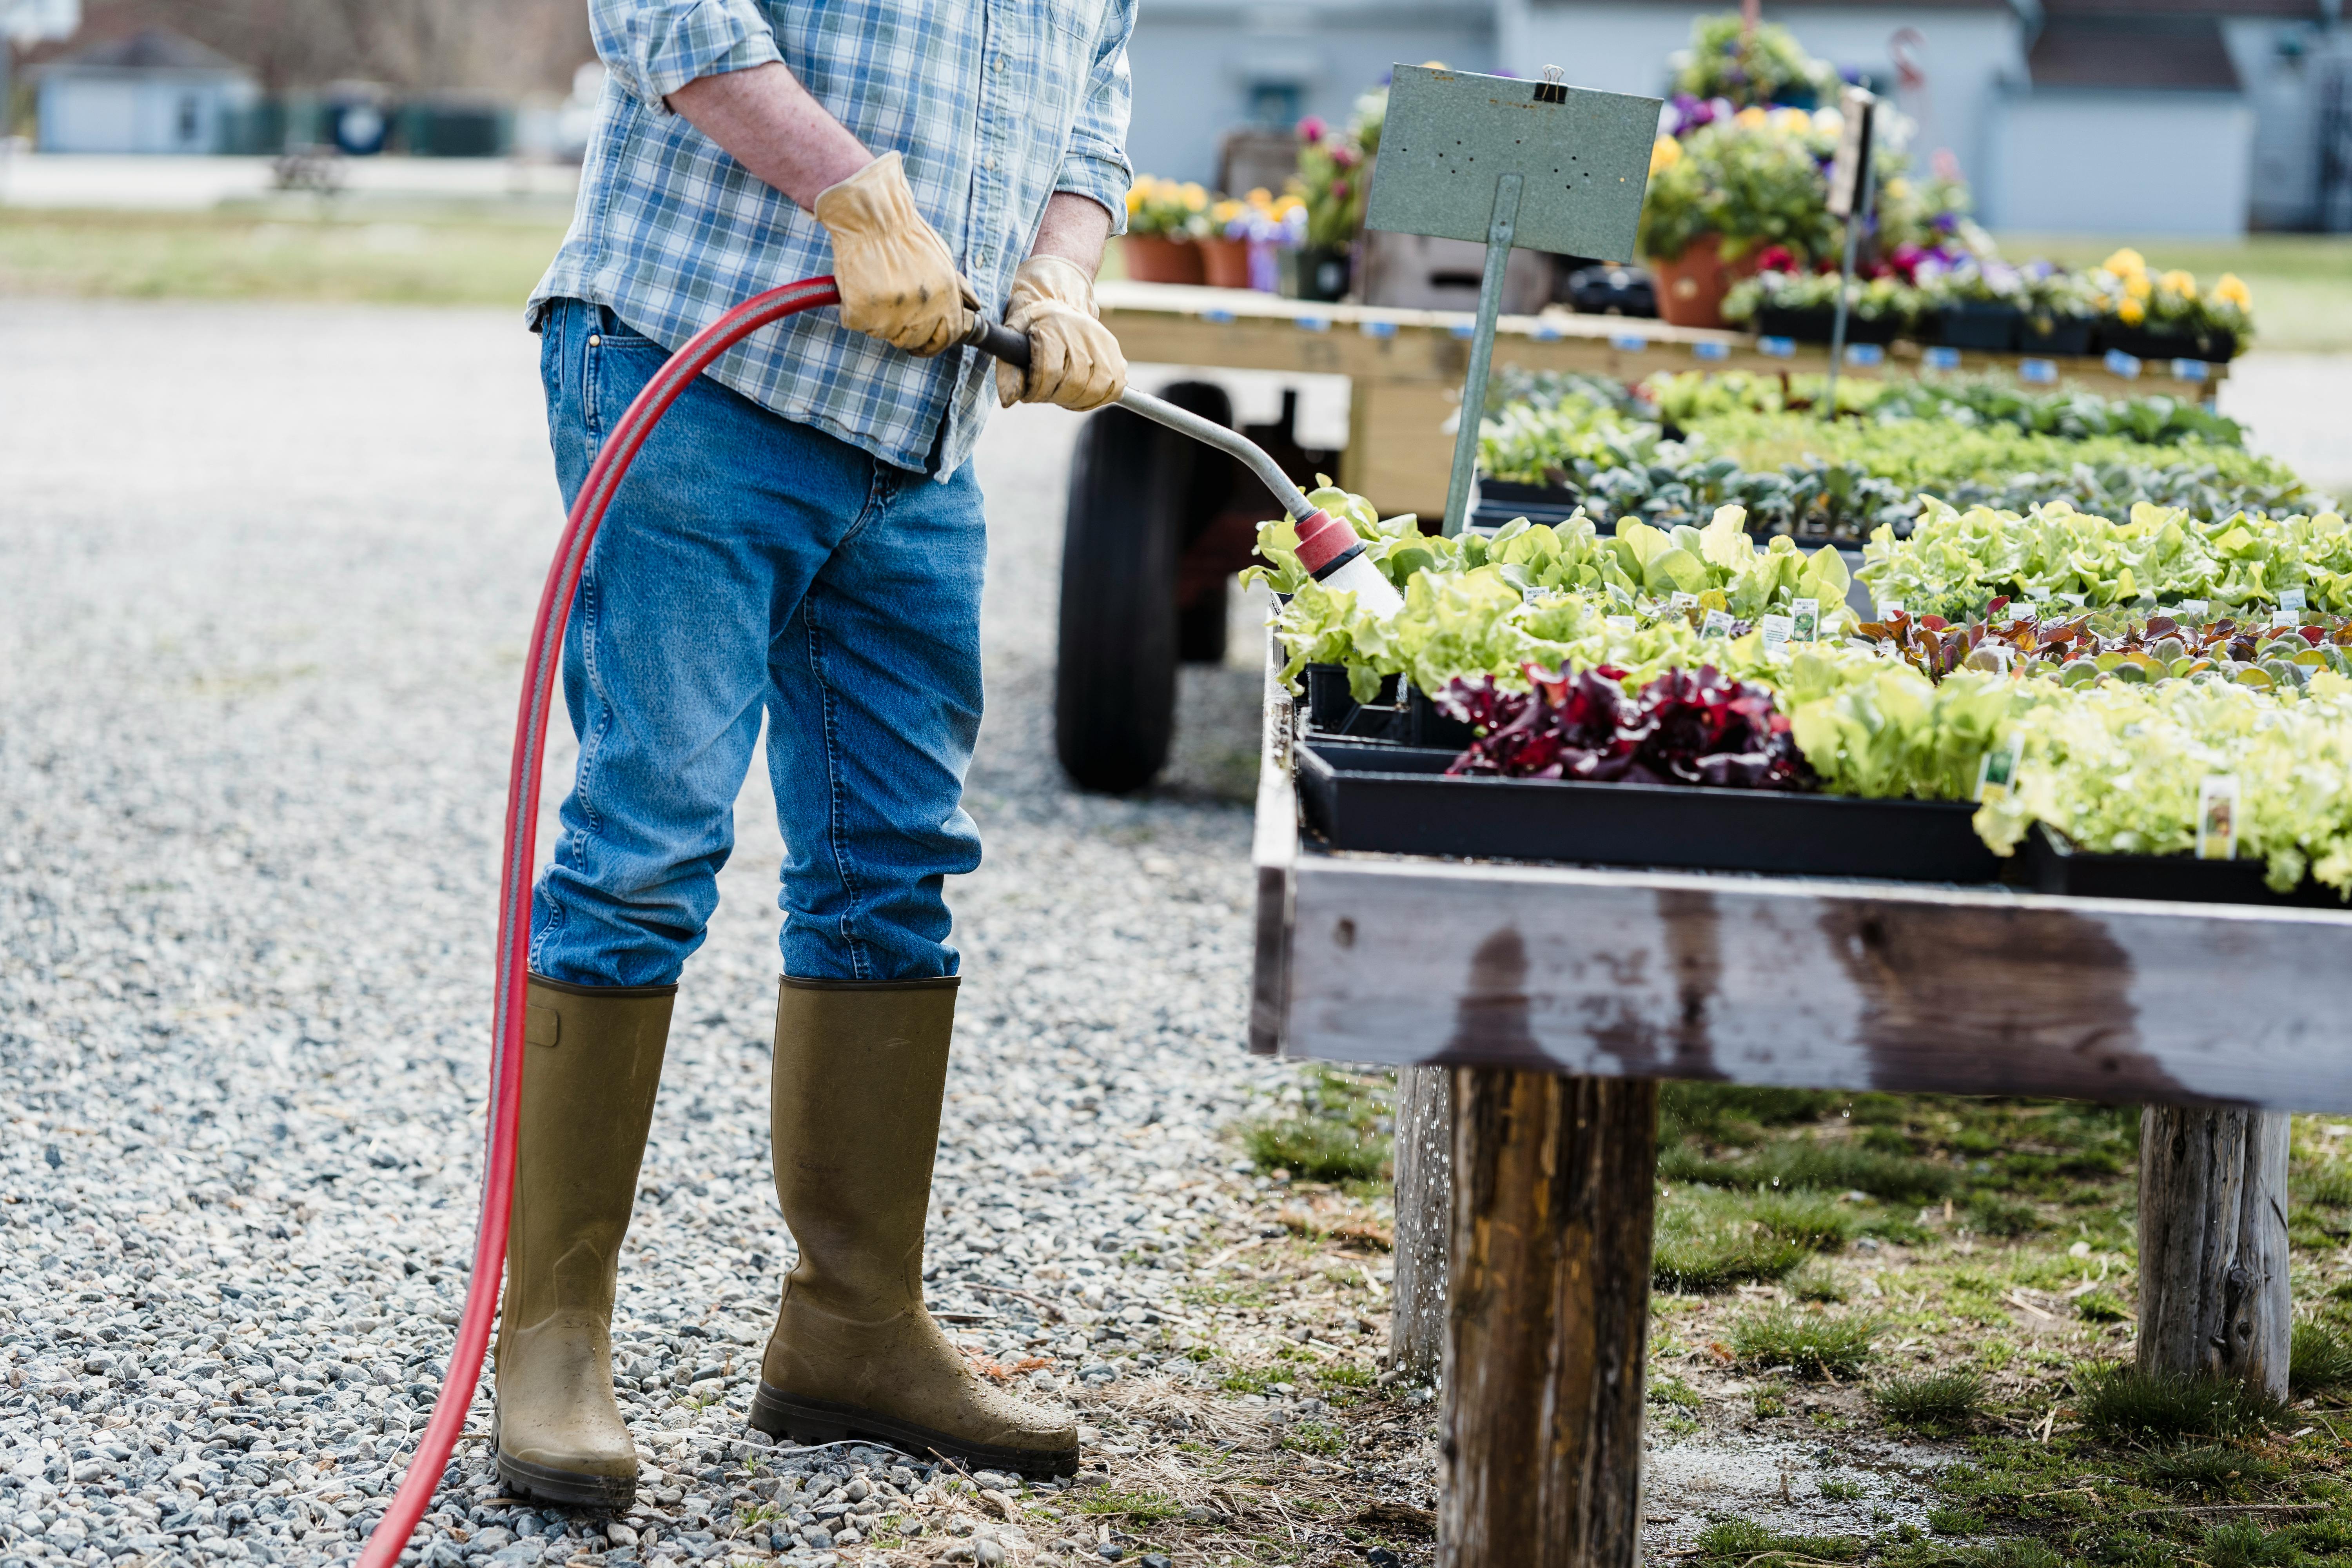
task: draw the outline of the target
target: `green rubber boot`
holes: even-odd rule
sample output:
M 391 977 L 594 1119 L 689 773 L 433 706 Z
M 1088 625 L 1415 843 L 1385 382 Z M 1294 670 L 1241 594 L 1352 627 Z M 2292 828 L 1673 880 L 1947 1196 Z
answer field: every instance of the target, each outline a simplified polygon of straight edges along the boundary
M 509 1490 L 547 1503 L 618 1511 L 635 1497 L 639 1462 L 612 1388 L 610 1333 L 618 1256 L 629 1222 L 656 1091 L 676 986 L 585 988 L 533 976 L 529 979 L 525 1058 L 505 1288 L 495 1359 L 497 1469 Z
M 814 982 L 785 978 L 780 988 L 771 1100 L 776 1183 L 781 1211 L 800 1248 L 764 1357 L 750 1422 L 759 1430 L 809 1444 L 861 1437 L 971 1465 L 1037 1476 L 1074 1473 L 1079 1455 L 1072 1417 L 1028 1403 L 978 1375 L 924 1307 L 922 1290 L 923 1237 L 952 1028 L 956 979 L 891 983 Z

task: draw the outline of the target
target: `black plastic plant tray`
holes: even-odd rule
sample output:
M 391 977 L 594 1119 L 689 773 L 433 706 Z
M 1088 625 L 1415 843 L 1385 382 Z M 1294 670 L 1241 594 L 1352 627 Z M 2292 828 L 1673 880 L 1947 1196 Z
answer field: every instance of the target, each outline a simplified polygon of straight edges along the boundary
M 1441 856 L 1962 883 L 1997 881 L 2000 864 L 1973 832 L 1970 805 L 1639 784 L 1444 776 L 1455 752 L 1311 741 L 1298 748 L 1296 774 L 1308 826 L 1335 848 Z
M 2334 889 L 2308 879 L 2285 894 L 2272 890 L 2264 881 L 2264 863 L 2255 859 L 2202 860 L 2190 856 L 2140 856 L 2088 853 L 2078 850 L 2045 824 L 2036 824 L 2022 846 L 2023 872 L 2028 885 L 2039 892 L 2090 897 L 2352 910 Z
M 1372 704 L 1359 704 L 1353 697 L 1345 668 L 1335 665 L 1308 665 L 1304 673 L 1307 690 L 1307 715 L 1310 732 L 1353 742 L 1442 749 L 1450 759 L 1468 746 L 1475 734 L 1468 725 L 1440 710 L 1427 694 L 1414 689 L 1407 703 L 1398 703 L 1399 676 L 1385 677 Z

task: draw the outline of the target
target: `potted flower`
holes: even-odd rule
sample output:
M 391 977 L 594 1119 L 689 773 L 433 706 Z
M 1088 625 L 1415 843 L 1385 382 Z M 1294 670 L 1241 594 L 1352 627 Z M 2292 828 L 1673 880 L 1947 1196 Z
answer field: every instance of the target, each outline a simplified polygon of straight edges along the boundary
M 1955 263 L 1926 262 L 1913 270 L 1924 325 L 1931 326 L 1935 342 L 1943 346 L 1980 352 L 2007 353 L 2015 350 L 2024 315 L 2025 280 L 2018 268 L 1995 258 L 1967 258 Z
M 1139 281 L 1199 284 L 1203 280 L 1202 259 L 1198 241 L 1209 235 L 1211 196 L 1198 183 L 1181 183 L 1145 175 L 1138 178 L 1128 194 L 1129 228 L 1121 248 L 1128 276 Z
M 2040 355 L 2080 355 L 2089 353 L 2101 310 L 2101 293 L 2088 279 L 2039 260 L 2021 268 L 2025 285 L 2024 313 L 2020 323 L 2018 347 L 2022 353 Z
M 1756 269 L 1762 251 L 1779 246 L 1802 266 L 1835 253 L 1838 226 L 1826 209 L 1826 187 L 1814 142 L 1822 132 L 1803 110 L 1749 109 L 1701 126 L 1683 139 L 1662 135 L 1654 145 L 1650 185 L 1641 221 L 1641 247 L 1656 278 L 1659 312 L 1674 325 L 1721 327 L 1723 298 L 1740 277 Z
M 1690 47 L 1674 55 L 1675 101 L 1723 100 L 1734 107 L 1786 105 L 1809 109 L 1833 95 L 1837 78 L 1832 67 L 1808 55 L 1789 29 L 1770 23 L 1749 26 L 1740 12 L 1698 17 L 1693 24 Z
M 1297 250 L 1306 240 L 1307 209 L 1301 199 L 1287 193 L 1279 198 L 1258 187 L 1241 199 L 1221 199 L 1211 205 L 1212 233 L 1201 244 L 1206 282 L 1212 286 L 1276 292 L 1280 288 L 1279 257 L 1285 252 Z
M 2179 269 L 2152 275 L 2140 253 L 2126 247 L 2115 253 L 2091 275 L 2109 312 L 2098 333 L 2103 346 L 2146 359 L 2229 360 L 2252 332 L 2251 300 L 2243 283 L 2232 274 L 2224 274 L 2210 293 L 2200 294 L 2194 276 Z
M 1297 298 L 1313 300 L 1338 300 L 1347 293 L 1351 275 L 1351 250 L 1360 229 L 1370 185 L 1368 154 L 1353 131 L 1339 131 L 1318 117 L 1310 116 L 1298 122 L 1299 164 L 1292 190 L 1305 212 L 1305 242 L 1292 256 L 1295 268 L 1291 290 Z

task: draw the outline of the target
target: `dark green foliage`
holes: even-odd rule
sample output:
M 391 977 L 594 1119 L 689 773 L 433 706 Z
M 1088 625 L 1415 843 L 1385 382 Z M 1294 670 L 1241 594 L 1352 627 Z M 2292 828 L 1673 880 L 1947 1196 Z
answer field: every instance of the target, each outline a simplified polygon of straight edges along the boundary
M 2340 1208 L 2352 1207 L 2352 1167 L 2330 1165 L 2307 1176 L 2300 1176 L 2292 1183 L 2292 1189 L 2307 1202 L 2327 1207 Z
M 2045 1228 L 2042 1215 L 2032 1204 L 1983 1191 L 1969 1195 L 1963 1208 L 1970 1228 L 1981 1235 L 2006 1237 L 2022 1237 Z
M 1832 1317 L 1775 1306 L 1742 1315 L 1734 1321 L 1729 1331 L 1732 1350 L 1741 1363 L 1760 1371 L 1786 1365 L 1801 1376 L 1819 1377 L 1826 1373 L 1847 1378 L 1858 1373 L 1870 1356 L 1875 1321 L 1860 1317 Z
M 2287 1568 L 2300 1560 L 2291 1533 L 2270 1531 L 2252 1522 L 2216 1523 L 2207 1528 L 2200 1557 L 2209 1568 Z
M 1659 1289 L 1691 1294 L 1716 1293 L 1738 1284 L 1778 1279 L 1811 1254 L 1810 1245 L 1777 1232 L 1760 1221 L 1756 1200 L 1721 1194 L 1676 1198 L 1660 1205 L 1654 1238 L 1654 1283 Z
M 2294 1326 L 2291 1342 L 2289 1380 L 2292 1392 L 2298 1396 L 2336 1388 L 2352 1383 L 2352 1344 L 2335 1328 L 2317 1322 L 2301 1322 Z
M 1391 1152 L 1393 1077 L 1384 1073 L 1353 1073 L 1318 1068 L 1302 1085 L 1304 1098 L 1297 1114 L 1255 1124 L 1246 1130 L 1245 1140 L 1253 1161 L 1264 1170 L 1285 1169 L 1304 1179 L 1332 1182 L 1380 1179 L 1386 1173 Z
M 2152 1457 L 2140 1467 L 2141 1477 L 2151 1484 L 2173 1489 L 2226 1494 L 2242 1484 L 2262 1484 L 2278 1480 L 2285 1472 L 2284 1467 L 2256 1452 L 2219 1445 L 2201 1445 L 2162 1452 Z
M 2105 1437 L 2228 1437 L 2252 1434 L 2278 1420 L 2284 1407 L 2237 1383 L 2153 1375 L 2124 1363 L 2089 1363 L 2076 1370 L 2077 1410 L 2085 1427 Z
M 1673 1081 L 1660 1086 L 1660 1131 L 1662 1146 L 1693 1137 L 1710 1144 L 1748 1146 L 1762 1141 L 1767 1128 L 1812 1122 L 1853 1098 L 1837 1092 L 1768 1088 L 1745 1088 L 1705 1083 Z
M 1931 1509 L 1927 1515 L 1927 1527 L 1933 1532 L 1942 1535 L 1966 1535 L 1979 1533 L 1986 1527 L 1982 1515 L 1962 1508 L 1944 1506 Z
M 1884 1418 L 1895 1424 L 1927 1430 L 1948 1430 L 1969 1424 L 1980 1411 L 1984 1390 L 1982 1378 L 1974 1372 L 1962 1370 L 1886 1379 L 1869 1390 L 1869 1399 Z
M 1790 1558 L 1810 1558 L 1817 1561 L 1849 1562 L 1860 1555 L 1866 1542 L 1847 1536 L 1800 1536 L 1782 1533 L 1748 1521 L 1723 1521 L 1709 1526 L 1697 1540 L 1700 1562 L 1731 1562 L 1747 1568 L 1771 1568 Z
M 1811 1188 L 1832 1193 L 1856 1190 L 1888 1200 L 1911 1203 L 1944 1197 L 1958 1184 L 1955 1172 L 1912 1158 L 1874 1152 L 1848 1142 L 1808 1138 L 1768 1143 L 1753 1154 L 1738 1160 L 1707 1160 L 1685 1148 L 1676 1150 L 1671 1175 L 1663 1156 L 1659 1173 L 1664 1180 L 1701 1181 L 1722 1186 Z
M 2075 1300 L 2075 1312 L 2082 1321 L 2095 1322 L 2117 1322 L 2130 1321 L 2132 1314 L 2130 1308 L 2116 1295 L 2103 1289 L 2094 1289 Z

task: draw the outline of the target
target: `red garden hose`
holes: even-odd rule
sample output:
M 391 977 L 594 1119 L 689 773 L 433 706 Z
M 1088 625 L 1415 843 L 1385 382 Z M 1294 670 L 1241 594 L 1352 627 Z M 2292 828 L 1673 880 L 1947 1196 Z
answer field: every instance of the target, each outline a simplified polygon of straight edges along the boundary
M 749 299 L 690 338 L 647 383 L 615 426 L 592 466 L 571 510 L 539 603 L 520 703 L 509 773 L 501 877 L 495 1011 L 486 1156 L 475 1256 L 454 1352 L 424 1436 L 396 1492 L 361 1554 L 361 1568 L 391 1568 L 437 1490 L 475 1392 L 501 1288 L 516 1159 L 537 818 L 545 739 L 563 633 L 584 562 L 604 513 L 637 452 L 672 403 L 717 359 L 751 333 L 803 310 L 839 303 L 834 279 L 827 275 L 788 284 Z

